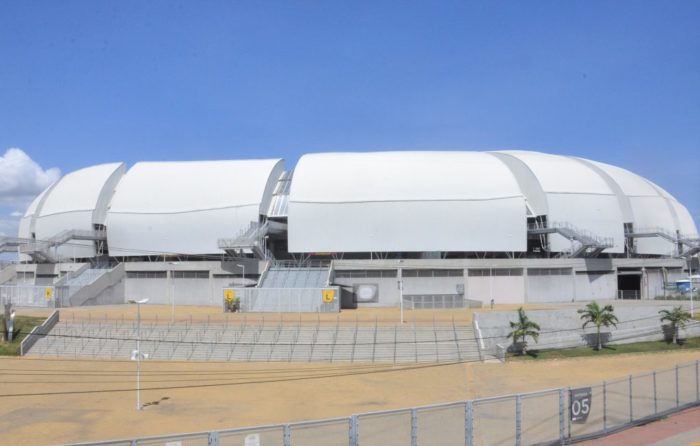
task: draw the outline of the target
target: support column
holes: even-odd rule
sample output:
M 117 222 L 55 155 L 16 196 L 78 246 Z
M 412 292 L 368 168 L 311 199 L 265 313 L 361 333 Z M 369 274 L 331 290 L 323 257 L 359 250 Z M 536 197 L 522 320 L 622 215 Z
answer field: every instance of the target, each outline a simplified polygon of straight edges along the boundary
M 560 389 L 559 392 L 559 431 L 560 443 L 564 445 L 565 435 L 565 422 L 564 424 L 565 416 L 565 393 L 564 389 Z
M 473 415 L 473 401 L 466 401 L 465 410 L 465 446 L 473 446 L 473 428 L 474 424 Z
M 349 420 L 349 446 L 358 446 L 358 422 L 357 415 L 352 415 Z
M 522 398 L 520 395 L 516 395 L 516 421 L 515 444 L 517 446 L 522 446 Z

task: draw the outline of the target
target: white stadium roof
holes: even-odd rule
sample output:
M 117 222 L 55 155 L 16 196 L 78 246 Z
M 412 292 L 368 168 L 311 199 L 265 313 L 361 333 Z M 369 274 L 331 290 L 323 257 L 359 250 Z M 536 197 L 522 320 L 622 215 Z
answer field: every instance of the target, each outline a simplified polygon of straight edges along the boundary
M 20 237 L 30 238 L 33 232 L 37 240 L 46 240 L 64 231 L 73 230 L 93 230 L 96 225 L 104 225 L 105 216 L 115 187 L 125 170 L 124 163 L 112 163 L 88 167 L 70 173 L 62 177 L 33 202 L 25 215 L 25 222 L 20 229 Z M 94 244 L 90 241 L 72 241 L 69 246 L 58 247 L 58 255 L 65 257 L 91 257 L 96 255 Z
M 261 210 L 266 209 L 276 181 L 285 168 L 281 159 L 264 160 L 165 162 L 143 162 L 135 164 L 122 179 L 113 198 L 107 218 L 107 232 L 111 255 L 120 256 L 166 253 L 198 254 L 217 253 L 217 238 L 233 237 L 248 226 L 251 221 L 258 221 Z
M 380 152 L 365 153 L 310 154 L 302 157 L 297 165 L 292 183 L 289 204 L 289 252 L 454 251 L 524 251 L 526 247 L 525 199 L 513 174 L 498 158 L 482 152 Z
M 552 223 L 565 223 L 599 236 L 612 238 L 615 245 L 604 252 L 624 253 L 624 225 L 631 224 L 635 229 L 660 228 L 665 232 L 697 237 L 697 228 L 686 208 L 657 185 L 625 169 L 586 159 L 522 151 L 470 152 L 431 151 L 404 152 L 324 153 L 303 155 L 292 176 L 288 202 L 288 251 L 302 253 L 335 252 L 409 252 L 460 251 L 521 252 L 527 249 L 527 217 L 538 217 Z M 106 225 L 110 256 L 128 256 L 169 253 L 182 254 L 218 254 L 217 239 L 233 237 L 268 213 L 275 187 L 285 169 L 282 159 L 262 160 L 167 162 L 138 162 L 127 173 L 121 163 L 90 167 L 68 174 L 33 200 L 20 224 L 20 237 L 49 238 L 64 230 L 91 229 L 95 224 Z M 638 254 L 668 255 L 674 248 L 673 244 L 659 237 L 636 239 Z M 68 256 L 94 256 L 91 242 L 73 243 Z M 554 234 L 549 238 L 553 252 L 570 248 L 570 241 Z
M 534 152 L 516 151 L 500 152 L 517 158 L 532 171 L 546 197 L 548 210 L 547 217 L 549 222 L 566 223 L 601 237 L 613 238 L 614 246 L 605 252 L 618 253 L 624 252 L 624 228 L 621 210 L 616 193 L 596 171 L 585 164 L 574 158 Z M 552 251 L 561 251 L 569 247 L 571 243 L 562 237 L 551 237 L 551 247 Z

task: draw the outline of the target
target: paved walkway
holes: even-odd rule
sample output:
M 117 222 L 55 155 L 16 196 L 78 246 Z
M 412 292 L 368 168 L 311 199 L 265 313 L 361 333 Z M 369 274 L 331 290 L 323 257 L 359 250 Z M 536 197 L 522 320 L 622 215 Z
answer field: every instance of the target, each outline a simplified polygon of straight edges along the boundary
M 666 446 L 700 445 L 700 407 L 694 407 L 659 421 L 636 427 L 630 428 L 603 438 L 585 442 L 578 444 L 588 446 L 639 446 L 643 445 Z

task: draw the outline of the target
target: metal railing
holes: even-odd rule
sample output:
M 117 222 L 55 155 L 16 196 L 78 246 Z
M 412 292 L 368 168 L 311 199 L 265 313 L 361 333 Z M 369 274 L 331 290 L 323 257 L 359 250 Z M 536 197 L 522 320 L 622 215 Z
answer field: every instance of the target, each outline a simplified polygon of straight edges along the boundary
M 570 240 L 578 242 L 580 246 L 571 248 L 567 250 L 562 250 L 563 255 L 576 256 L 583 254 L 590 254 L 595 255 L 607 248 L 614 247 L 614 238 L 610 237 L 601 237 L 591 232 L 576 227 L 567 222 L 554 222 L 549 222 L 545 225 L 537 223 L 533 224 L 528 224 L 528 232 L 532 234 L 542 234 L 557 233 Z
M 230 288 L 235 292 L 235 296 L 240 300 L 240 312 L 312 312 L 327 313 L 340 311 L 340 287 L 316 287 L 314 288 Z M 329 295 L 328 300 L 324 301 L 325 295 Z
M 700 384 L 699 363 L 697 361 L 670 368 L 577 388 L 563 388 L 386 411 L 364 413 L 338 418 L 216 431 L 88 443 L 80 443 L 81 446 L 112 445 L 138 446 L 181 441 L 185 444 L 206 444 L 212 446 L 235 444 L 266 444 L 322 446 L 329 445 L 370 446 L 416 446 L 420 444 L 463 445 L 513 444 L 518 445 L 541 444 L 564 444 L 605 435 L 632 426 L 664 417 L 689 407 L 700 405 Z
M 18 284 L 16 285 L 0 285 L 0 304 L 11 303 L 19 307 L 31 307 L 54 308 L 56 304 L 55 287 L 51 285 L 42 286 L 38 285 L 26 285 Z
M 265 245 L 264 240 L 265 236 L 268 232 L 269 226 L 268 222 L 261 223 L 252 221 L 247 228 L 242 229 L 236 237 L 232 238 L 220 238 L 216 241 L 218 247 L 232 254 L 241 253 L 246 250 L 250 250 L 258 257 L 265 260 L 275 258 Z
M 329 267 L 280 267 L 272 266 L 266 270 L 265 277 L 260 280 L 259 288 L 322 288 L 328 285 Z
M 278 260 L 276 259 L 271 261 L 271 267 L 286 268 L 304 267 L 315 268 L 329 268 L 331 264 L 331 260 L 311 260 L 307 259 L 293 260 Z
M 639 290 L 618 290 L 618 299 L 635 299 L 637 300 L 641 298 L 641 291 Z

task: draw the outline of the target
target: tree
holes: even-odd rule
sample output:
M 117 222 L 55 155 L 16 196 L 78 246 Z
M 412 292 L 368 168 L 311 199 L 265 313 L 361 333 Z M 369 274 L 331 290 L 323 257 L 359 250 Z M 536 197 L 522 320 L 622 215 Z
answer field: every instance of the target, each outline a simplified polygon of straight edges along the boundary
M 601 326 L 609 327 L 611 325 L 615 327 L 618 319 L 615 315 L 613 306 L 608 304 L 601 308 L 597 302 L 593 301 L 586 305 L 585 309 L 579 309 L 577 313 L 581 314 L 580 319 L 585 321 L 582 327 L 584 330 L 588 324 L 593 324 L 596 326 L 597 334 L 597 345 L 596 350 L 600 350 L 602 346 L 600 331 Z
M 518 322 L 509 321 L 512 331 L 507 336 L 508 338 L 512 338 L 515 346 L 518 346 L 519 339 L 521 340 L 520 349 L 520 353 L 522 354 L 526 353 L 527 343 L 526 337 L 531 337 L 536 342 L 538 342 L 540 326 L 535 322 L 530 320 L 521 306 L 518 310 Z
M 661 318 L 660 317 L 661 322 L 666 321 L 670 323 L 673 337 L 673 343 L 679 343 L 678 333 L 680 328 L 685 328 L 686 324 L 691 318 L 691 314 L 684 310 L 680 305 L 670 310 L 660 310 Z

